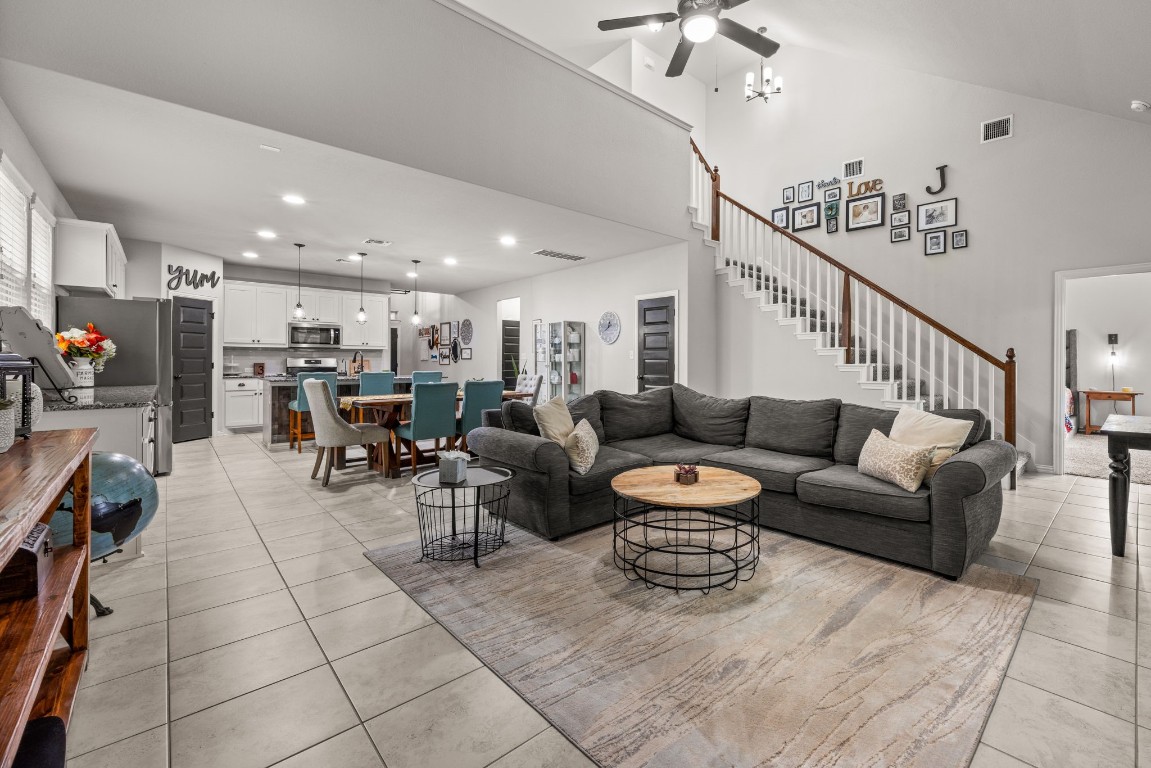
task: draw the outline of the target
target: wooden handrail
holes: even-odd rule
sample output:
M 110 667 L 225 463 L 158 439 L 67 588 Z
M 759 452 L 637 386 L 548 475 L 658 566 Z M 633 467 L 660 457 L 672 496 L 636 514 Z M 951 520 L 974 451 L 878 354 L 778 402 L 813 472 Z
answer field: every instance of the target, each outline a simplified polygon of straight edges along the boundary
M 707 162 L 698 146 L 694 141 L 694 139 L 689 138 L 692 150 L 700 162 L 709 174 L 713 173 L 712 167 Z

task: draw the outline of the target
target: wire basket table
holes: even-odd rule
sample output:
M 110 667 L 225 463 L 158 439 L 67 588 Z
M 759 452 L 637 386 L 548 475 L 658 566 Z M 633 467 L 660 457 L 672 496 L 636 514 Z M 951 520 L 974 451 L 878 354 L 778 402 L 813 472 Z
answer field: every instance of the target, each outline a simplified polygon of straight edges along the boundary
M 478 568 L 479 558 L 497 551 L 505 542 L 506 519 L 514 471 L 509 469 L 471 467 L 466 470 L 466 479 L 458 483 L 441 482 L 439 470 L 425 471 L 413 477 L 412 482 L 416 489 L 416 499 L 421 541 L 421 560 L 456 561 L 471 559 Z

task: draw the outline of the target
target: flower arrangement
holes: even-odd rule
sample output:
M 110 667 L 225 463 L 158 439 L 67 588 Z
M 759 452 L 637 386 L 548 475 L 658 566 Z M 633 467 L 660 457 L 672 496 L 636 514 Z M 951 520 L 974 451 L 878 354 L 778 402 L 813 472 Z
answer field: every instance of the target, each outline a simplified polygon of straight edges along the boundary
M 117 349 L 115 344 L 107 337 L 101 334 L 92 323 L 88 323 L 86 329 L 71 328 L 65 331 L 55 334 L 56 345 L 62 355 L 74 358 L 86 358 L 92 360 L 94 372 L 102 372 L 107 361 L 115 357 Z
M 696 465 L 692 464 L 677 464 L 674 473 L 675 481 L 682 484 L 692 484 L 698 481 L 698 470 Z

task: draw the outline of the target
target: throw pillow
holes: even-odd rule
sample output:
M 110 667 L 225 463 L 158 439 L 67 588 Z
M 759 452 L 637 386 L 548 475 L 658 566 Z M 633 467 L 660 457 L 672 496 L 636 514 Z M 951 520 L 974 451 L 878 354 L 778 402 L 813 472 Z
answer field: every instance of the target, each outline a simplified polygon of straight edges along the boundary
M 575 427 L 573 420 L 562 396 L 557 397 L 534 409 L 534 416 L 542 437 L 555 442 L 564 447 L 567 439 Z
M 566 404 L 574 422 L 578 423 L 582 419 L 587 419 L 601 444 L 607 441 L 601 416 L 601 410 L 598 398 L 593 393 L 575 398 Z
M 930 485 L 930 481 L 941 466 L 945 462 L 958 452 L 949 448 L 936 448 L 930 465 L 924 479 L 924 484 Z
M 564 447 L 569 459 L 571 469 L 582 475 L 586 475 L 594 464 L 599 448 L 599 441 L 592 426 L 587 419 L 582 419 L 567 438 Z
M 899 443 L 883 435 L 879 430 L 873 429 L 859 454 L 858 469 L 860 473 L 894 484 L 906 491 L 913 493 L 918 490 L 922 483 L 935 451 L 935 446 L 910 446 Z
M 900 409 L 888 434 L 891 440 L 911 446 L 933 446 L 939 448 L 947 448 L 958 451 L 964 443 L 972 429 L 973 425 L 971 421 L 947 418 L 905 406 Z

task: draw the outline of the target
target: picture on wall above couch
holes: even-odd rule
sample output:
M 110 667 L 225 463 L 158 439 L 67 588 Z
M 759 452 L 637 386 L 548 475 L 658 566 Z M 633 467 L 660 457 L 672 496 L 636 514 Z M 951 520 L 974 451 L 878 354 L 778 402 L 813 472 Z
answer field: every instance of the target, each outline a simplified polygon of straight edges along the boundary
M 904 226 L 891 229 L 890 236 L 891 243 L 906 242 L 910 240 L 910 230 L 909 226 Z
M 798 203 L 807 202 L 812 200 L 814 196 L 814 181 L 806 181 L 808 182 L 803 182 L 798 185 Z
M 903 210 L 901 211 L 894 211 L 890 217 L 890 226 L 894 228 L 899 227 L 909 226 L 910 220 L 910 211 Z
M 788 229 L 789 225 L 789 214 L 790 210 L 787 206 L 773 209 L 771 213 L 772 223 L 776 226 L 782 229 Z
M 947 235 L 946 231 L 940 230 L 927 232 L 925 235 L 925 255 L 938 255 L 946 252 L 946 245 Z
M 838 222 L 838 218 L 825 218 L 826 224 L 826 230 L 828 234 L 837 233 L 839 229 Z
M 841 199 L 841 187 L 835 187 L 824 190 L 824 203 L 837 201 Z
M 820 224 L 819 212 L 820 208 L 820 203 L 811 203 L 811 204 L 794 208 L 793 214 L 792 231 L 797 232 L 818 227 Z
M 784 187 L 782 191 L 782 203 L 789 204 L 795 202 L 795 186 Z
M 922 231 L 939 228 L 953 227 L 957 225 L 957 198 L 941 200 L 917 205 L 917 231 Z
M 847 200 L 846 229 L 849 231 L 882 226 L 884 221 L 885 194 L 881 193 L 851 199 Z
M 952 232 L 952 249 L 966 248 L 968 244 L 967 235 L 967 230 L 957 230 Z
M 907 203 L 907 197 L 906 193 L 900 193 L 892 196 L 892 211 L 902 211 L 906 209 Z

